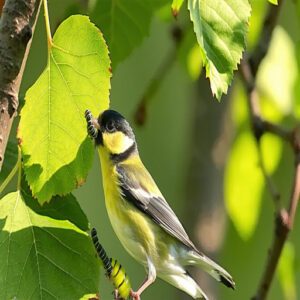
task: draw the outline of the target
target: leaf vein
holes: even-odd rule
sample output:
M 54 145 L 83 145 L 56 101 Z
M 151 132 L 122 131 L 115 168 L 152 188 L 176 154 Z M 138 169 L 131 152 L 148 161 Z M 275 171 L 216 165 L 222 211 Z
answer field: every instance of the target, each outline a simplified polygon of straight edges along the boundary
M 51 233 L 51 232 L 44 228 L 40 228 L 43 229 L 41 230 L 45 232 L 53 238 L 58 242 L 64 247 L 68 250 L 83 258 L 84 258 L 80 252 L 76 251 L 69 246 L 63 242 L 56 236 Z
M 41 252 L 39 252 L 39 255 L 43 257 L 50 263 L 59 270 L 64 273 L 70 277 L 75 281 L 77 282 L 88 291 L 89 290 L 88 287 L 85 286 L 81 280 L 77 278 L 73 275 L 67 271 L 62 267 L 57 264 L 47 256 Z
M 22 280 L 25 268 L 28 261 L 28 259 L 30 255 L 33 248 L 33 244 L 32 244 L 28 252 L 28 254 L 25 261 L 22 269 L 21 276 L 20 275 L 18 286 L 16 295 L 17 294 L 18 296 L 19 292 L 21 283 L 21 279 Z

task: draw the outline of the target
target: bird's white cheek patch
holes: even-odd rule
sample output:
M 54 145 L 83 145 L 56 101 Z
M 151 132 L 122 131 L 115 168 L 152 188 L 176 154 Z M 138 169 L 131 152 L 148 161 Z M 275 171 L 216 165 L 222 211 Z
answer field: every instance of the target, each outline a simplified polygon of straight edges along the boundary
M 124 136 L 122 146 L 122 151 L 120 153 L 124 152 L 128 149 L 134 144 L 134 140 L 125 135 Z

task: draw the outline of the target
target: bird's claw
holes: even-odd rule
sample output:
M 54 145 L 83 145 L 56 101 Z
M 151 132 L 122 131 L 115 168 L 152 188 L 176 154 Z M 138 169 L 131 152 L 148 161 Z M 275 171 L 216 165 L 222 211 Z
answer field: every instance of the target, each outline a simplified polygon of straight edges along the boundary
M 133 300 L 141 300 L 140 295 L 138 292 L 135 292 L 132 290 L 131 289 L 130 296 L 132 299 Z

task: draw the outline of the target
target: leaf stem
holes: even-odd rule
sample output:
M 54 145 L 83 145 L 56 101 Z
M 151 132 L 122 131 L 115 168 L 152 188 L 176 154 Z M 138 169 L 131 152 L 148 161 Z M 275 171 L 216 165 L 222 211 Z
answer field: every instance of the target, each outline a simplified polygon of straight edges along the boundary
M 12 179 L 16 173 L 17 171 L 21 169 L 21 152 L 19 146 L 18 149 L 18 156 L 17 161 L 15 165 L 9 174 L 5 179 L 1 185 L 0 188 L 0 194 L 1 194 L 8 184 Z M 19 190 L 21 180 L 20 179 L 20 174 L 19 172 L 18 184 L 18 188 Z
M 43 0 L 44 11 L 44 15 L 46 30 L 48 46 L 48 51 L 52 46 L 52 39 L 50 23 L 49 16 L 47 0 Z
M 21 153 L 21 149 L 19 145 L 18 148 L 18 159 L 17 163 L 19 168 L 18 171 L 19 171 L 18 173 L 18 177 L 17 190 L 19 191 L 21 190 L 21 186 L 22 172 L 22 165 L 21 160 L 22 156 Z

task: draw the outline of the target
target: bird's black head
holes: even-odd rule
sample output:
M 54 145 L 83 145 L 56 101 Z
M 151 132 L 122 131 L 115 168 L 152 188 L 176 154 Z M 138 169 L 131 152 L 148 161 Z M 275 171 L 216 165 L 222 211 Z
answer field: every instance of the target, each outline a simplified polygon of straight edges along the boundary
M 133 131 L 131 127 L 125 118 L 119 113 L 113 110 L 106 110 L 98 117 L 99 131 L 98 136 L 96 139 L 97 144 L 99 144 L 103 146 L 107 149 L 110 154 L 119 154 L 124 152 L 131 148 L 135 147 L 135 137 Z
M 122 132 L 127 136 L 132 139 L 134 139 L 134 135 L 131 127 L 127 121 L 121 114 L 116 111 L 112 110 L 105 110 L 98 118 L 98 122 L 100 129 L 101 133 L 113 133 L 118 131 Z

